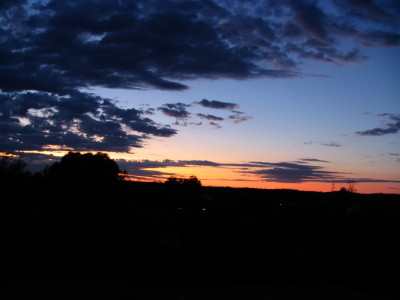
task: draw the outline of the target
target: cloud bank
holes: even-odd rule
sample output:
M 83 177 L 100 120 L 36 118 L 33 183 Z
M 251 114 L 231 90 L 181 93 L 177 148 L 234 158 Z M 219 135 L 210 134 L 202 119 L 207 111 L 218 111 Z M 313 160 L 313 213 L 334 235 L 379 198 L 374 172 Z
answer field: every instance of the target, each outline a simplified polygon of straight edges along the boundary
M 139 1 L 102 1 L 98 0 L 42 1 L 4 1 L 0 26 L 2 33 L 1 47 L 2 65 L 0 70 L 1 86 L 2 91 L 35 90 L 54 93 L 68 93 L 72 88 L 98 86 L 114 88 L 152 88 L 178 90 L 188 88 L 181 81 L 196 78 L 251 78 L 259 76 L 290 77 L 301 75 L 300 66 L 304 59 L 313 59 L 336 63 L 355 62 L 365 58 L 356 47 L 348 52 L 340 49 L 340 39 L 351 37 L 355 46 L 398 46 L 400 42 L 398 15 L 398 5 L 395 0 L 377 1 L 255 1 L 251 6 L 241 1 Z
M 96 150 L 101 151 L 129 152 L 131 147 L 140 147 L 143 140 L 151 136 L 169 137 L 176 134 L 176 130 L 159 124 L 143 116 L 143 112 L 134 108 L 124 109 L 119 108 L 109 100 L 85 93 L 75 92 L 67 96 L 61 96 L 40 92 L 28 92 L 26 93 L 14 93 L 0 94 L 0 125 L 1 147 L 3 151 L 26 150 L 40 150 L 49 145 L 57 145 L 61 148 L 66 148 L 84 151 Z
M 168 137 L 176 134 L 175 130 L 144 117 L 141 110 L 120 108 L 110 101 L 81 91 L 93 87 L 137 89 L 186 90 L 188 80 L 225 78 L 246 79 L 265 77 L 284 78 L 305 76 L 300 67 L 310 59 L 335 64 L 358 63 L 366 59 L 362 47 L 391 47 L 400 45 L 399 23 L 398 16 L 400 11 L 397 0 L 367 1 L 346 1 L 336 0 L 324 1 L 292 0 L 274 1 L 196 0 L 134 1 L 72 0 L 68 1 L 48 0 L 6 1 L 0 3 L 0 104 L 2 108 L 0 116 L 0 150 L 37 149 L 54 144 L 79 150 L 95 150 L 124 151 L 141 146 L 143 140 L 154 135 Z M 238 107 L 231 103 L 204 99 L 196 104 L 206 108 L 233 110 Z M 158 110 L 167 115 L 181 120 L 188 117 L 183 107 L 164 106 Z M 381 135 L 398 131 L 397 121 L 393 120 L 395 125 L 357 133 L 361 135 Z M 249 119 L 239 114 L 228 117 L 236 123 Z

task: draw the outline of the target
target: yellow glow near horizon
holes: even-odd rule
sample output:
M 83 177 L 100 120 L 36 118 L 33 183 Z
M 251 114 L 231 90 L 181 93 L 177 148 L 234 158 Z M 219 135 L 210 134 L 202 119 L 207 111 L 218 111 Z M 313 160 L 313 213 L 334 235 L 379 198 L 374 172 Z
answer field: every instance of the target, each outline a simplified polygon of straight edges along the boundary
M 0 152 L 0 157 L 20 157 L 18 155 L 6 153 L 7 152 Z
M 37 151 L 35 150 L 27 151 L 23 150 L 25 151 L 16 151 L 22 153 L 38 154 L 49 155 L 49 156 L 62 157 L 66 155 L 69 151 Z

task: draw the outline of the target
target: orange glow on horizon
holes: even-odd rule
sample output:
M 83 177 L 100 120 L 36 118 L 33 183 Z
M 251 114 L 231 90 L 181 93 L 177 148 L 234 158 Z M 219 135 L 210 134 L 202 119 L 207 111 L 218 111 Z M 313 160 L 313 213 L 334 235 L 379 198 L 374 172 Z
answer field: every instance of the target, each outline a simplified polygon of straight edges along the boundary
M 17 155 L 11 154 L 4 152 L 0 152 L 0 157 L 20 157 Z
M 183 177 L 187 178 L 191 176 L 195 176 L 201 181 L 203 186 L 242 188 L 275 189 L 291 189 L 305 191 L 330 192 L 339 190 L 343 187 L 348 188 L 348 183 L 337 183 L 333 186 L 332 182 L 313 182 L 287 183 L 266 181 L 249 171 L 249 173 L 237 166 L 207 166 L 188 165 L 180 167 L 174 166 L 170 166 L 155 168 L 145 168 L 141 171 L 156 171 L 160 174 L 139 175 L 131 174 L 127 174 L 126 180 L 131 181 L 156 182 L 163 182 L 171 176 Z M 393 193 L 400 194 L 400 187 L 399 183 L 381 182 L 364 182 L 360 183 L 356 182 L 355 186 L 357 193 Z M 107 154 L 113 160 L 124 159 L 128 161 L 133 160 L 138 161 L 145 160 L 142 158 L 138 158 L 135 154 L 131 153 L 101 152 Z M 17 151 L 21 153 L 35 153 L 57 157 L 61 157 L 67 154 L 71 150 L 56 150 L 52 147 L 45 151 Z M 97 151 L 83 151 L 80 153 L 97 153 Z M 396 177 L 392 180 L 398 180 Z M 156 161 L 163 161 L 158 159 Z
M 245 175 L 238 172 L 237 169 L 200 166 L 192 166 L 188 167 L 176 167 L 154 168 L 144 169 L 151 171 L 156 171 L 168 173 L 172 173 L 178 177 L 184 177 L 195 176 L 201 181 L 203 186 L 242 188 L 275 189 L 290 189 L 304 191 L 327 192 L 338 191 L 343 187 L 347 189 L 349 187 L 347 183 L 336 183 L 333 186 L 332 182 L 313 182 L 287 183 L 267 181 L 263 180 L 257 176 L 252 174 Z M 355 186 L 356 192 L 361 193 L 400 193 L 400 187 L 396 188 L 389 188 L 395 184 L 379 182 L 376 183 L 372 182 L 357 183 L 356 181 Z M 163 182 L 171 175 L 167 174 L 160 177 Z M 150 178 L 146 178 L 145 181 L 157 181 Z
M 23 151 L 16 151 L 21 153 L 36 154 L 40 154 L 52 156 L 57 157 L 62 157 L 69 153 L 71 151 L 41 151 L 31 150 L 25 151 L 25 150 Z

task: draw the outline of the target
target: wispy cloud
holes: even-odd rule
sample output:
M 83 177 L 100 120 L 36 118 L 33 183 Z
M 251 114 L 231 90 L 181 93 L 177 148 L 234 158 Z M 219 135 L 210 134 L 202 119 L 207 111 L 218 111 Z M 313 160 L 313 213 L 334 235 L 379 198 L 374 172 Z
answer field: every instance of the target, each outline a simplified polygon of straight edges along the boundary
M 233 110 L 239 107 L 238 105 L 234 103 L 222 102 L 221 101 L 213 100 L 202 99 L 201 101 L 195 103 L 199 104 L 199 105 L 207 108 L 218 109 Z
M 332 142 L 318 141 L 307 141 L 309 142 L 304 142 L 304 144 L 309 145 L 313 145 L 315 144 L 324 146 L 329 147 L 341 147 L 342 145 L 336 142 L 330 141 Z
M 163 106 L 159 107 L 158 110 L 162 112 L 164 114 L 168 116 L 173 117 L 179 119 L 187 119 L 190 117 L 190 113 L 187 111 L 187 107 L 191 107 L 190 106 L 189 104 L 179 103 L 169 103 L 167 104 L 163 104 Z
M 327 163 L 330 161 L 323 160 L 312 158 L 303 158 L 305 159 L 300 159 L 301 162 L 320 162 Z
M 239 112 L 235 111 L 234 110 L 235 114 L 229 116 L 228 118 L 232 120 L 233 120 L 234 123 L 238 124 L 249 120 L 253 118 L 252 117 L 244 114 L 243 112 Z
M 225 102 L 214 100 L 210 101 L 203 98 L 200 102 L 194 102 L 205 108 L 215 109 L 226 110 L 233 114 L 229 115 L 225 117 L 216 116 L 212 114 L 198 113 L 193 114 L 190 110 L 194 108 L 194 104 L 174 103 L 170 103 L 164 104 L 156 109 L 169 117 L 173 117 L 177 119 L 172 125 L 184 126 L 188 126 L 192 125 L 197 126 L 204 125 L 200 122 L 190 122 L 194 115 L 201 119 L 206 120 L 211 122 L 207 123 L 217 129 L 222 128 L 221 124 L 216 122 L 221 122 L 227 120 L 232 120 L 236 124 L 238 124 L 252 119 L 252 117 L 247 115 L 243 112 L 234 109 L 240 108 L 238 104 Z M 145 113 L 152 108 L 148 108 L 142 112 Z M 155 111 L 153 109 L 151 112 Z
M 199 118 L 211 121 L 223 121 L 224 119 L 224 118 L 208 114 L 205 114 L 199 113 L 197 114 L 196 114 Z
M 213 126 L 214 128 L 219 129 L 223 127 L 217 123 L 213 122 L 209 122 L 209 125 Z
M 361 131 L 356 132 L 357 135 L 366 136 L 380 136 L 384 135 L 397 133 L 400 129 L 400 115 L 385 113 L 381 114 L 376 115 L 382 117 L 386 119 L 384 122 L 384 127 L 377 127 L 369 130 Z

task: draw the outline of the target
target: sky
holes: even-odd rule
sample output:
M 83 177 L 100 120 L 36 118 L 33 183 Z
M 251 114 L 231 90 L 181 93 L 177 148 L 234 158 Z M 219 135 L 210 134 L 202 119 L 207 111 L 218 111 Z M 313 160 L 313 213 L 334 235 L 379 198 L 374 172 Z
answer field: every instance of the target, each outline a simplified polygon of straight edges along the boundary
M 245 1 L 223 0 L 148 0 L 144 1 L 90 0 L 51 1 L 46 0 L 2 0 L 0 7 L 0 152 L 18 155 L 27 161 L 34 172 L 58 160 L 69 151 L 108 153 L 133 180 L 163 181 L 170 176 L 198 176 L 203 185 L 275 189 L 279 188 L 326 192 L 347 187 L 350 179 L 360 193 L 400 193 L 400 3 L 396 0 L 336 0 L 322 1 L 300 0 L 263 0 Z

